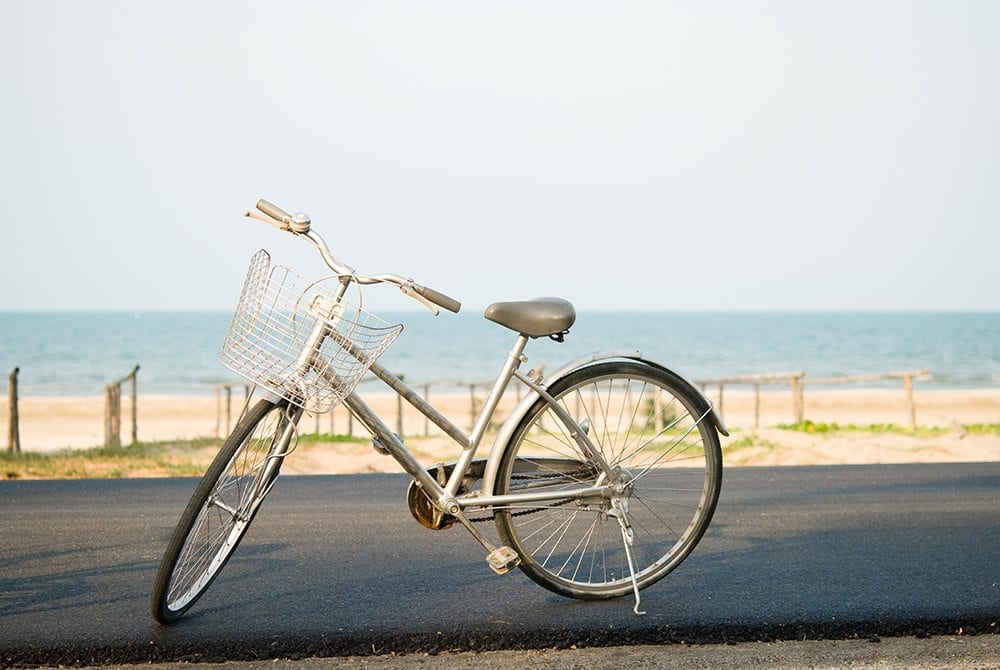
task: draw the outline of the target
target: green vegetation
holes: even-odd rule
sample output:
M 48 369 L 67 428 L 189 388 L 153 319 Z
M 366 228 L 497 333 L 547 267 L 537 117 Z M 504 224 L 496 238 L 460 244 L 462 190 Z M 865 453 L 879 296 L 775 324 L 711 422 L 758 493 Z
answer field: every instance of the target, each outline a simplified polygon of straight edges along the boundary
M 659 410 L 660 416 L 658 424 L 656 416 L 658 411 L 657 407 L 658 403 L 654 398 L 648 398 L 645 402 L 645 414 L 648 419 L 648 425 L 660 425 L 667 426 L 674 422 L 678 417 L 676 407 L 672 404 L 660 405 Z
M 335 435 L 327 433 L 315 434 L 317 433 L 307 433 L 298 435 L 299 445 L 325 444 L 328 443 L 370 443 L 372 438 L 369 436 L 363 436 Z
M 971 435 L 1000 435 L 1000 424 L 995 423 L 987 424 L 964 424 L 954 427 L 918 427 L 914 429 L 896 424 L 887 423 L 863 425 L 816 422 L 805 420 L 801 422 L 790 424 L 778 424 L 778 429 L 809 433 L 862 432 L 871 433 L 893 433 L 931 437 L 957 432 L 961 432 Z
M 27 452 L 14 453 L 7 451 L 0 452 L 0 479 L 45 479 L 110 478 L 156 476 L 196 476 L 203 472 L 221 445 L 221 440 L 210 438 L 192 440 L 140 443 L 130 446 L 97 447 L 89 449 L 68 449 L 47 453 Z
M 14 452 L 0 451 L 0 479 L 62 479 L 200 476 L 208 466 L 222 444 L 222 440 L 217 438 L 203 438 L 190 440 L 177 440 L 85 449 L 67 449 L 51 452 Z M 299 446 L 306 446 L 327 443 L 365 443 L 371 440 L 367 437 L 321 434 L 304 434 L 299 436 Z
M 760 442 L 758 439 L 753 436 L 747 436 L 736 440 L 731 440 L 725 444 L 725 448 L 731 450 L 736 450 L 748 448 L 755 446 Z
M 960 427 L 965 431 L 966 434 L 975 435 L 996 435 L 1000 436 L 1000 423 L 991 423 L 989 424 L 964 424 Z
M 772 442 L 761 438 L 754 434 L 737 439 L 733 439 L 723 443 L 724 460 L 727 465 L 744 465 L 748 463 L 755 463 L 775 452 L 778 446 Z

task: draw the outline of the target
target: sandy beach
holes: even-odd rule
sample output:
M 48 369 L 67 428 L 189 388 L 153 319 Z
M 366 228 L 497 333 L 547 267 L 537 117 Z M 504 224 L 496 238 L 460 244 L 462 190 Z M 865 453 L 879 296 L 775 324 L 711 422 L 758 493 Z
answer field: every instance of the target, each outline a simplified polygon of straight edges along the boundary
M 777 425 L 795 421 L 794 399 L 789 391 L 761 392 L 759 403 L 752 392 L 727 389 L 721 399 L 717 390 L 708 389 L 708 395 L 721 408 L 731 436 L 723 440 L 726 465 L 786 465 L 969 461 L 1000 460 L 1000 437 L 994 431 L 983 434 L 964 430 L 962 426 L 1000 423 L 1000 389 L 958 390 L 918 390 L 914 392 L 917 425 L 945 430 L 908 432 L 882 432 L 870 430 L 844 430 L 814 433 L 779 429 Z M 104 441 L 103 397 L 23 397 L 19 403 L 21 450 L 40 452 L 97 446 Z M 228 415 L 224 397 L 140 395 L 137 408 L 137 437 L 142 442 L 225 435 L 242 410 L 243 398 L 237 392 L 230 401 Z M 908 429 L 910 420 L 909 404 L 902 390 L 825 390 L 805 391 L 803 417 L 814 422 L 847 425 L 895 424 Z M 398 471 L 396 464 L 364 443 L 318 444 L 300 448 L 286 464 L 285 472 L 334 473 Z M 388 393 L 364 396 L 394 430 L 398 426 L 397 410 L 403 406 L 403 431 L 409 447 L 426 463 L 453 460 L 457 448 L 412 408 Z M 471 426 L 473 401 L 468 393 L 432 395 L 431 401 L 464 430 Z M 301 432 L 346 434 L 352 426 L 345 408 L 337 408 L 330 414 L 306 417 L 300 425 Z M 128 443 L 131 437 L 131 406 L 127 396 L 122 403 L 122 441 Z M 0 423 L 6 428 L 9 415 L 4 405 Z M 503 403 L 509 408 L 518 400 L 511 394 Z M 354 423 L 353 433 L 362 436 L 362 428 Z

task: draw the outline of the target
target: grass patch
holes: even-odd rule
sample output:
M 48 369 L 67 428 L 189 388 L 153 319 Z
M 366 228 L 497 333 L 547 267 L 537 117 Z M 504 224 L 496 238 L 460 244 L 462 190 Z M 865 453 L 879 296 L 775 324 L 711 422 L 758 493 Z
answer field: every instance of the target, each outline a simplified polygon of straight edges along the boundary
M 1000 436 L 1000 423 L 993 423 L 989 424 L 964 424 L 960 427 L 968 434 L 975 435 L 993 435 Z
M 328 443 L 368 443 L 372 440 L 371 436 L 363 436 L 337 435 L 326 433 L 316 434 L 318 433 L 307 433 L 298 435 L 299 445 L 308 445 Z
M 113 478 L 196 476 L 203 474 L 224 441 L 215 437 L 202 439 L 143 442 L 133 445 L 103 446 L 86 449 L 67 449 L 51 452 L 19 452 L 0 451 L 0 480 Z M 366 437 L 312 433 L 299 435 L 299 446 L 335 443 L 368 443 L 372 438 Z
M 727 465 L 744 465 L 748 463 L 755 463 L 771 455 L 776 451 L 777 447 L 773 442 L 763 439 L 755 435 L 749 435 L 738 439 L 734 439 L 725 443 L 723 447 L 724 460 Z
M 957 432 L 973 435 L 1000 435 L 1000 424 L 964 424 L 953 427 L 922 427 L 912 428 L 890 423 L 870 424 L 866 425 L 829 423 L 804 420 L 805 421 L 789 424 L 778 424 L 777 429 L 808 433 L 862 432 L 876 434 L 891 433 L 932 437 Z
M 192 440 L 137 443 L 131 446 L 96 447 L 89 449 L 68 449 L 45 453 L 0 451 L 0 479 L 58 479 L 189 476 L 202 475 L 221 444 L 221 440 L 212 438 Z

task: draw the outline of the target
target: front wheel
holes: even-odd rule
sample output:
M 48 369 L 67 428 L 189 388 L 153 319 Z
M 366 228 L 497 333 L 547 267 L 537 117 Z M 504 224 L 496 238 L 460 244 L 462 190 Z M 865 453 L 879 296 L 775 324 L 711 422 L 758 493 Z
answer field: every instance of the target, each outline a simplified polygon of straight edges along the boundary
M 287 401 L 272 402 L 261 399 L 236 426 L 209 467 L 183 513 L 161 562 L 151 598 L 152 615 L 160 624 L 172 623 L 185 614 L 205 591 L 222 569 L 246 532 L 279 470 L 281 461 L 290 443 L 298 410 L 289 408 Z
M 548 392 L 586 434 L 611 469 L 611 475 L 583 451 L 551 406 L 540 398 L 523 417 L 501 456 L 496 494 L 549 494 L 569 489 L 603 487 L 604 494 L 523 503 L 495 509 L 500 537 L 520 554 L 522 570 L 534 581 L 557 594 L 586 600 L 622 596 L 633 590 L 632 574 L 625 546 L 625 536 L 631 534 L 635 584 L 641 589 L 661 579 L 686 558 L 708 528 L 721 489 L 722 463 L 719 437 L 704 400 L 687 382 L 669 371 L 632 361 L 610 361 L 579 369 L 554 383 Z

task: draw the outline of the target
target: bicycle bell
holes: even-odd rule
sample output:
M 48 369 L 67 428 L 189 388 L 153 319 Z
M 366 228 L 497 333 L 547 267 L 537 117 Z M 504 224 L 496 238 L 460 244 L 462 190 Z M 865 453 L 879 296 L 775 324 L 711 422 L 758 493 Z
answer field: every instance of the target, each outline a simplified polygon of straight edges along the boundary
M 292 231 L 296 233 L 307 233 L 310 229 L 311 221 L 309 216 L 301 211 L 292 216 L 289 225 Z

